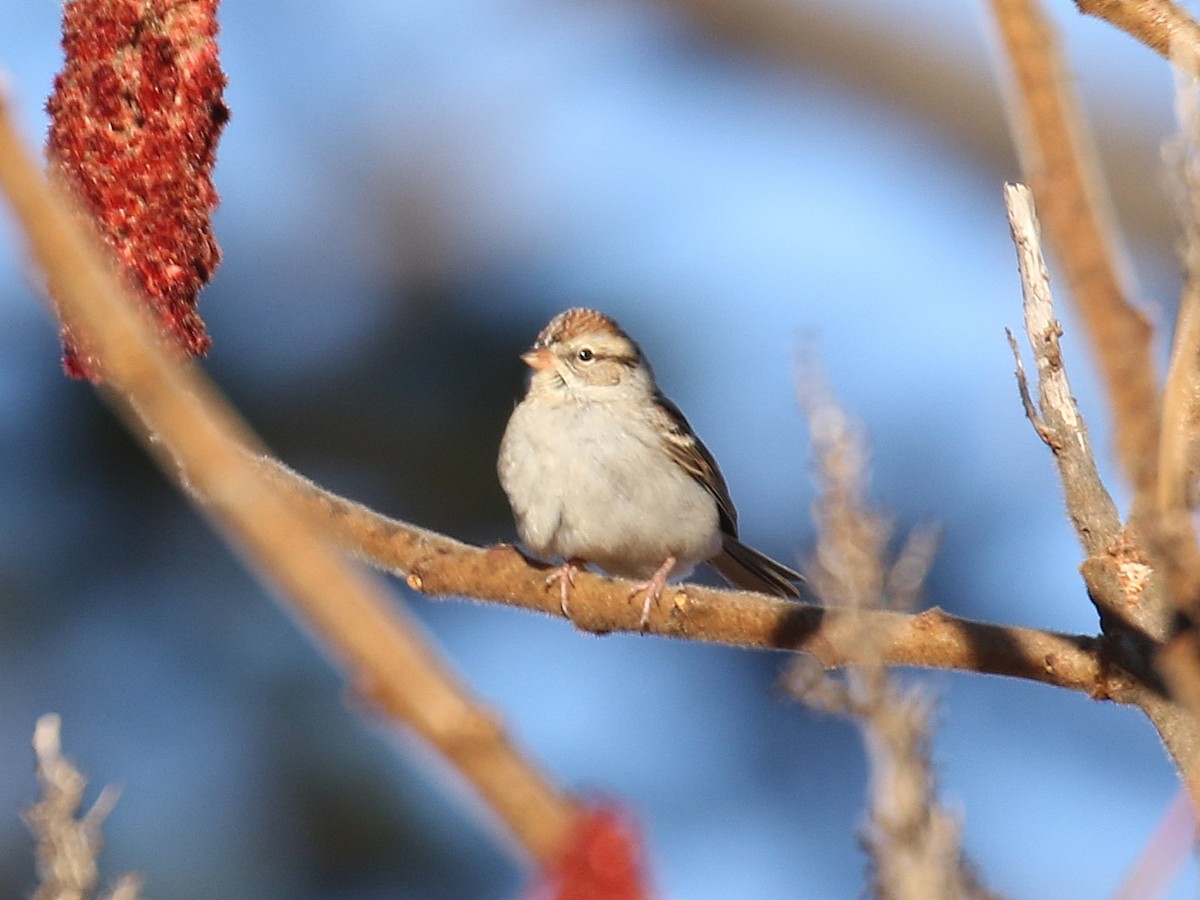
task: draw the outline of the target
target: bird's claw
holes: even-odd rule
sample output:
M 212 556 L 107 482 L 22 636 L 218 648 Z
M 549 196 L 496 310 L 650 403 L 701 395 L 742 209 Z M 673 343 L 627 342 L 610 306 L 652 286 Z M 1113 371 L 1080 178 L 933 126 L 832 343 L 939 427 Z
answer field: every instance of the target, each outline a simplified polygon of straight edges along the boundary
M 570 619 L 569 604 L 569 592 L 574 587 L 576 574 L 582 564 L 580 560 L 574 559 L 568 559 L 546 577 L 545 583 L 548 588 L 556 582 L 560 584 L 560 607 L 564 616 Z
M 644 591 L 646 595 L 639 621 L 639 631 L 645 631 L 648 624 L 651 607 L 661 596 L 665 588 L 669 574 L 675 566 L 677 559 L 673 556 L 669 556 L 655 573 L 646 581 L 638 584 L 629 593 L 629 599 Z

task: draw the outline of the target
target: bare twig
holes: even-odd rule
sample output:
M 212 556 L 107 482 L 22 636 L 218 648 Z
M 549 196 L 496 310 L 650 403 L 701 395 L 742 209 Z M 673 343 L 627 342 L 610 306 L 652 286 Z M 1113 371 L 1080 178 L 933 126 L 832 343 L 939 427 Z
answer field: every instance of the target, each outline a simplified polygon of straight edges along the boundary
M 105 900 L 140 900 L 141 879 L 135 875 L 124 875 L 118 879 L 112 890 L 108 894 Z
M 88 812 L 79 817 L 87 780 L 61 752 L 61 721 L 57 715 L 49 714 L 41 717 L 36 724 L 33 740 L 41 798 L 24 816 L 37 841 L 37 863 L 40 881 L 33 900 L 87 900 L 93 896 L 99 881 L 98 858 L 103 841 L 101 826 L 115 805 L 119 792 L 110 786 L 104 789 Z M 127 875 L 120 878 L 107 900 L 137 900 L 140 883 L 136 876 Z
M 1126 476 L 1135 489 L 1135 511 L 1151 504 L 1156 480 L 1159 393 L 1151 349 L 1151 328 L 1144 315 L 1127 300 L 1118 241 L 1111 226 L 1096 163 L 1056 43 L 1053 26 L 1036 0 L 992 0 L 991 4 L 1012 69 L 1013 85 L 1008 106 L 1026 179 L 1037 196 L 1048 237 L 1062 268 L 1096 355 L 1113 411 L 1117 454 Z
M 1014 359 L 1015 371 L 1019 394 L 1025 414 L 1040 439 L 1053 451 L 1057 451 L 1061 448 L 1056 445 L 1056 438 L 1052 429 L 1047 426 L 1032 398 L 1026 373 L 1017 340 L 1010 329 L 1006 328 L 1005 332 Z
M 1088 557 L 1082 569 L 1092 602 L 1096 605 L 1106 635 L 1137 638 L 1126 648 L 1129 655 L 1148 655 L 1147 642 L 1163 640 L 1169 635 L 1171 614 L 1143 547 L 1123 528 L 1114 503 L 1100 477 L 1091 448 L 1088 430 L 1072 396 L 1061 352 L 1061 328 L 1055 316 L 1031 192 L 1024 185 L 1006 185 L 1006 203 L 1021 276 L 1026 330 L 1035 358 L 1038 374 L 1039 407 L 1032 420 L 1039 435 L 1054 452 L 1069 516 Z M 1017 376 L 1027 414 L 1033 406 L 1018 357 Z
M 884 584 L 885 594 L 892 609 L 908 612 L 916 609 L 923 593 L 926 578 L 935 558 L 941 539 L 941 529 L 926 525 L 917 527 L 910 531 L 899 553 L 887 573 Z
M 21 144 L 0 97 L 0 188 L 8 197 L 38 265 L 54 280 L 59 311 L 73 332 L 85 336 L 106 382 L 106 398 L 167 470 L 189 489 L 199 505 L 277 590 L 319 641 L 349 672 L 351 679 L 395 719 L 408 725 L 437 748 L 475 788 L 533 858 L 545 863 L 554 859 L 576 820 L 577 807 L 511 745 L 494 716 L 472 698 L 430 647 L 393 598 L 328 544 L 322 530 L 266 484 L 245 448 L 258 446 L 255 438 L 201 373 L 164 354 L 143 316 L 100 260 L 96 242 L 70 213 L 67 200 L 45 180 Z
M 1075 0 L 1080 12 L 1106 20 L 1166 58 L 1169 54 L 1172 40 L 1182 40 L 1194 47 L 1200 47 L 1200 25 L 1182 8 L 1171 0 Z
M 1055 317 L 1049 287 L 1049 278 L 1040 249 L 1031 193 L 1024 185 L 1008 184 L 1004 191 L 1022 279 L 1026 332 L 1033 348 L 1037 367 L 1040 408 L 1039 434 L 1054 451 L 1066 495 L 1067 507 L 1076 531 L 1088 554 L 1094 556 L 1106 553 L 1119 538 L 1121 524 L 1116 507 L 1104 486 L 1095 464 L 1087 428 L 1074 402 L 1063 364 L 1060 345 L 1061 327 Z M 1026 398 L 1027 412 L 1031 404 Z

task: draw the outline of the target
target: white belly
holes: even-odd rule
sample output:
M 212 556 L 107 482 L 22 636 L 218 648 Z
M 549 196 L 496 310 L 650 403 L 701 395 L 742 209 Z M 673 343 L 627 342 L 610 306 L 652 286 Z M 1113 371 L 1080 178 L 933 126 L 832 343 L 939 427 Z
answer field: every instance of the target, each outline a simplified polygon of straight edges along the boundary
M 528 547 L 540 556 L 580 557 L 613 574 L 633 578 L 647 578 L 671 555 L 680 561 L 673 574 L 684 574 L 698 562 L 715 555 L 721 544 L 716 503 L 707 490 L 668 456 L 657 433 L 634 412 L 591 403 L 575 402 L 537 408 L 524 401 L 514 412 L 502 441 L 498 472 L 515 514 L 519 534 Z

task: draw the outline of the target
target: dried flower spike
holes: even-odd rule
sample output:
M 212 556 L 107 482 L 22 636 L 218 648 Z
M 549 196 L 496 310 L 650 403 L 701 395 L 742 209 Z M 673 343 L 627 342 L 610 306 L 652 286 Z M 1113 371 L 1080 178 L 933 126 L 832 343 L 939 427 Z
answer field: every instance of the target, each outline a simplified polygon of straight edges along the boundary
M 211 178 L 217 140 L 229 113 L 221 98 L 226 79 L 220 68 L 215 40 L 217 0 L 69 0 L 64 7 L 62 41 L 66 61 L 46 106 L 51 118 L 48 146 L 49 163 L 94 218 L 96 226 L 128 278 L 137 287 L 162 331 L 187 353 L 202 355 L 211 343 L 196 309 L 197 296 L 220 262 L 220 250 L 212 234 L 211 215 L 218 199 Z M 96 362 L 64 326 L 64 367 L 73 377 L 98 377 Z

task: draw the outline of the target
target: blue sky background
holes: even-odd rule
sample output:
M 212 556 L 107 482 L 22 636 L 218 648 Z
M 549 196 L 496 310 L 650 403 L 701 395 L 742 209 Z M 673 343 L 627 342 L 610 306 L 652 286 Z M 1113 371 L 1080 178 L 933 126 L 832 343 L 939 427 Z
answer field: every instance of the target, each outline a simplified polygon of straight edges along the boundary
M 747 0 L 737 27 L 701 15 L 703 1 L 563 3 L 553 0 L 359 2 L 289 6 L 282 21 L 263 4 L 226 4 L 220 38 L 233 117 L 220 144 L 218 233 L 226 260 L 201 304 L 215 343 L 206 367 L 283 458 L 320 482 L 382 510 L 480 543 L 512 539 L 513 529 L 492 469 L 496 443 L 523 379 L 517 356 L 554 312 L 581 303 L 608 310 L 643 344 L 663 383 L 723 465 L 749 541 L 782 559 L 800 560 L 812 545 L 810 459 L 794 389 L 796 348 L 817 347 L 835 390 L 872 435 L 875 497 L 903 528 L 934 521 L 946 531 L 927 600 L 959 615 L 1076 632 L 1096 631 L 1050 457 L 1022 417 L 1003 329 L 1021 325 L 1020 294 L 1000 186 L 1020 173 L 1005 133 L 989 19 L 982 5 L 871 1 L 847 6 Z M 337 675 L 120 432 L 89 389 L 60 377 L 55 332 L 25 274 L 10 220 L 0 217 L 0 895 L 32 888 L 31 848 L 18 814 L 35 798 L 29 738 L 39 713 L 61 712 L 67 748 L 99 784 L 118 781 L 125 793 L 107 828 L 107 871 L 141 870 L 155 900 L 227 896 L 251 898 L 514 897 L 523 877 L 492 829 L 425 750 L 359 716 Z M 774 688 L 784 657 L 632 637 L 596 638 L 522 612 L 405 596 L 436 640 L 527 749 L 568 786 L 626 801 L 644 825 L 653 880 L 665 897 L 855 897 L 862 891 L 864 861 L 857 842 L 867 771 L 853 726 L 799 709 Z M 1035 685 L 960 675 L 907 673 L 939 700 L 935 754 L 947 802 L 963 815 L 966 843 L 989 886 L 1016 897 L 1105 896 L 1115 888 L 1177 788 L 1153 730 L 1137 713 Z M 1141 297 L 1157 322 L 1169 322 L 1179 284 L 1157 143 L 1170 132 L 1171 80 L 1165 63 L 1111 28 L 1052 2 L 1110 174 Z M 56 3 L 0 0 L 0 63 L 31 143 L 45 134 L 42 104 L 60 60 Z M 1103 403 L 1065 296 L 1059 297 L 1069 371 L 1117 495 Z M 730 35 L 764 9 L 791 25 L 759 40 Z M 1175 895 L 1195 895 L 1194 864 Z

